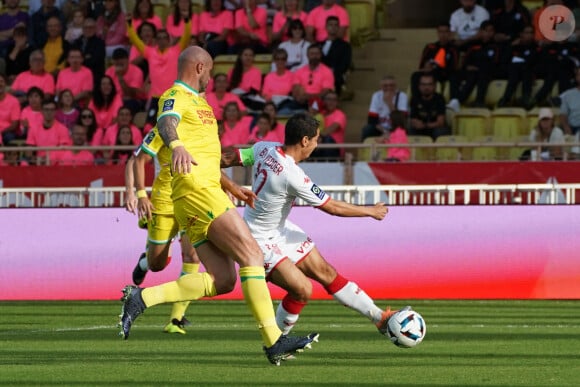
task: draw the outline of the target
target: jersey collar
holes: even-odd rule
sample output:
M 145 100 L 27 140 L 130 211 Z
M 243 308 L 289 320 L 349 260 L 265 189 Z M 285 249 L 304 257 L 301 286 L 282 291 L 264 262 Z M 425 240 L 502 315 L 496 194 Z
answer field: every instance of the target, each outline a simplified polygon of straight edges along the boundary
M 199 96 L 199 92 L 191 87 L 185 83 L 179 80 L 175 80 L 174 83 L 176 85 L 180 86 L 184 88 L 188 91 L 192 92 L 196 95 Z

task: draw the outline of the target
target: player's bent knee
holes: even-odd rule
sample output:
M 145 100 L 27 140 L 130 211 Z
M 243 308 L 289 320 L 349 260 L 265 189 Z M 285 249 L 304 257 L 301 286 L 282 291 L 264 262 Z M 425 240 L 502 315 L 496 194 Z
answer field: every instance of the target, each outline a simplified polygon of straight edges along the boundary
M 217 293 L 218 294 L 226 294 L 231 292 L 234 290 L 236 283 L 236 278 L 235 276 L 232 278 L 224 278 L 216 279 L 215 281 L 215 285 Z

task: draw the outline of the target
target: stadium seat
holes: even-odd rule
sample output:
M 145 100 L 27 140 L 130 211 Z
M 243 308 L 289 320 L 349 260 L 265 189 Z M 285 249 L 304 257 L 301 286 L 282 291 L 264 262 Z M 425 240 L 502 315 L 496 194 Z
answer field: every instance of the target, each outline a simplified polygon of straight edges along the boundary
M 411 150 L 411 155 L 410 159 L 416 161 L 429 161 L 433 159 L 433 148 L 421 147 L 412 147 Z M 413 135 L 409 135 L 408 140 L 410 144 L 432 144 L 433 142 L 431 137 L 427 136 Z
M 499 152 L 498 148 L 494 147 L 493 143 L 502 141 L 500 141 L 491 135 L 474 138 L 473 142 L 478 143 L 489 143 L 490 146 L 482 146 L 471 149 L 471 155 L 470 159 L 476 161 L 490 161 L 497 160 L 500 152 Z M 466 159 L 465 154 L 463 159 Z
M 517 146 L 511 147 L 507 153 L 508 159 L 512 161 L 517 160 L 519 160 L 520 157 L 525 150 L 530 149 L 530 147 L 529 146 L 525 146 L 525 143 L 529 142 L 529 136 L 526 136 L 522 135 L 512 140 L 513 141 L 515 140 L 518 144 Z
M 376 35 L 375 22 L 375 16 L 376 6 L 374 0 L 345 0 L 343 4 L 348 13 L 350 21 L 349 31 L 348 31 L 350 41 L 353 46 L 361 46 Z
M 154 14 L 158 16 L 165 25 L 169 11 L 169 7 L 167 5 L 163 4 L 153 4 L 153 8 Z
M 198 14 L 202 13 L 205 9 L 205 2 L 202 0 L 192 0 L 192 12 Z
M 504 94 L 507 84 L 507 80 L 493 80 L 489 84 L 485 99 L 485 103 L 488 107 L 493 108 L 495 107 Z
M 236 61 L 237 57 L 236 55 L 219 55 L 214 59 L 214 63 L 212 71 L 212 75 L 216 74 L 221 73 L 227 74 L 234 65 Z
M 358 153 L 358 161 L 370 161 L 385 160 L 387 156 L 387 148 L 375 148 L 374 153 L 370 146 L 372 144 L 376 144 L 378 139 L 380 141 L 384 138 L 381 136 L 372 136 L 366 138 L 362 143 L 368 146 L 363 148 L 359 148 Z
M 436 160 L 441 161 L 456 161 L 462 159 L 462 154 L 464 151 L 461 147 L 453 145 L 457 143 L 459 144 L 468 142 L 468 138 L 464 136 L 454 135 L 446 135 L 437 137 L 435 144 L 449 144 L 449 147 L 439 147 L 435 149 Z
M 527 131 L 525 128 L 526 111 L 522 108 L 497 108 L 491 114 L 492 135 L 497 138 L 501 138 L 507 140 L 514 140 L 520 135 L 524 135 Z
M 490 113 L 489 109 L 483 108 L 464 108 L 455 114 L 454 121 L 454 134 L 464 136 L 468 139 L 471 140 L 477 137 L 489 134 L 489 129 L 491 113 Z
M 263 75 L 267 74 L 271 72 L 272 60 L 272 55 L 270 54 L 256 54 L 254 58 L 254 65 L 259 68 L 262 74 Z

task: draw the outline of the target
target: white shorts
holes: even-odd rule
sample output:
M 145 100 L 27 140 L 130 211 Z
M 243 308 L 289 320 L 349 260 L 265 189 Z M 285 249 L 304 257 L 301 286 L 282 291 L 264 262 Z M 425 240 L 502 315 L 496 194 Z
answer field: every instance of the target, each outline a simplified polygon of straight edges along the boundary
M 297 264 L 309 254 L 315 246 L 311 238 L 298 226 L 287 220 L 284 229 L 272 236 L 266 239 L 256 238 L 257 241 L 264 254 L 264 266 L 267 277 L 271 272 L 279 263 L 285 259 L 289 259 L 292 263 Z

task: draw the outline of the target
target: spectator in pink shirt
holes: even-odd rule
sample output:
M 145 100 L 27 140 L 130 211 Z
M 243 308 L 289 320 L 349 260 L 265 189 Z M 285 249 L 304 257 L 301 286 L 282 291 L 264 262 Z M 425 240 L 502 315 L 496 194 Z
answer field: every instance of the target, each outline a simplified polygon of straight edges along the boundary
M 294 74 L 286 68 L 287 54 L 284 49 L 275 49 L 273 55 L 276 70 L 265 75 L 261 96 L 268 102 L 272 102 L 278 110 L 279 110 L 284 114 L 291 114 L 294 108 L 295 102 L 291 95 L 294 82 Z
M 56 155 L 52 156 L 52 164 L 63 166 L 71 166 L 94 165 L 94 157 L 90 150 L 65 150 Z M 74 125 L 72 129 L 72 146 L 86 146 L 88 143 L 86 126 L 78 125 Z
M 251 133 L 248 139 L 248 144 L 253 144 L 257 142 L 264 141 L 279 142 L 283 143 L 283 138 L 279 138 L 278 134 L 273 131 L 272 124 L 269 113 L 263 113 L 258 116 L 255 127 L 253 128 Z
M 151 0 L 136 0 L 132 13 L 133 26 L 136 31 L 143 22 L 148 22 L 154 25 L 156 28 L 158 30 L 163 28 L 163 23 L 160 17 L 154 13 L 154 9 Z
M 148 22 L 143 22 L 136 30 L 138 36 L 144 44 L 146 46 L 155 47 L 156 43 L 155 38 L 157 31 L 156 27 L 152 24 Z M 138 66 L 141 70 L 145 80 L 149 77 L 149 65 L 147 61 L 135 46 L 132 44 L 129 53 L 129 62 L 134 65 Z
M 128 126 L 120 126 L 117 135 L 115 142 L 115 146 L 130 146 L 134 144 L 132 136 L 132 129 Z M 108 164 L 120 164 L 124 165 L 133 153 L 133 149 L 129 149 L 125 150 L 115 150 L 112 155 L 111 159 L 109 160 Z
M 228 78 L 231 92 L 242 97 L 241 99 L 247 107 L 251 104 L 250 100 L 245 98 L 251 95 L 259 95 L 262 87 L 262 74 L 260 69 L 254 65 L 254 59 L 255 55 L 253 49 L 249 47 L 245 47 L 240 53 L 237 58 L 233 68 L 228 72 Z
M 132 144 L 137 146 L 140 145 L 143 139 L 143 136 L 139 128 L 132 123 L 133 117 L 130 109 L 126 107 L 121 107 L 118 112 L 116 122 L 110 126 L 105 130 L 104 135 L 101 142 L 101 145 L 106 146 L 110 146 L 115 145 L 118 134 L 121 127 L 129 127 L 131 131 L 132 137 Z M 111 155 L 113 151 L 105 151 L 105 155 L 106 157 Z
M 233 102 L 228 102 L 224 108 L 223 133 L 220 139 L 221 144 L 223 148 L 230 146 L 237 145 L 247 144 L 249 138 L 252 119 L 250 116 L 243 116 L 238 107 L 237 103 Z
M 105 41 L 106 55 L 110 59 L 115 49 L 120 48 L 126 48 L 128 45 L 128 41 L 126 27 L 125 16 L 120 7 L 120 0 L 105 0 L 104 3 L 105 12 L 97 20 L 97 36 L 101 38 Z
M 237 95 L 227 91 L 229 86 L 227 76 L 223 73 L 219 73 L 214 76 L 213 91 L 208 91 L 206 94 L 206 100 L 211 107 L 213 108 L 214 114 L 217 120 L 222 120 L 224 108 L 227 103 L 232 102 L 236 103 L 240 111 L 245 114 L 246 112 L 246 107 Z
M 210 54 L 214 58 L 219 55 L 226 54 L 229 49 L 229 45 L 234 43 L 231 35 L 234 28 L 234 14 L 225 8 L 222 0 L 206 0 L 206 9 L 201 14 L 199 18 L 199 33 L 198 38 L 200 43 Z
M 80 114 L 78 110 L 75 108 L 73 95 L 71 91 L 66 88 L 59 93 L 57 101 L 57 111 L 55 116 L 56 120 L 62 124 L 71 132 L 73 127 L 76 123 Z
M 82 106 L 86 106 L 90 98 L 94 83 L 93 75 L 90 69 L 82 65 L 83 61 L 82 51 L 78 47 L 73 47 L 68 51 L 67 60 L 69 66 L 60 71 L 57 78 L 56 87 L 56 93 L 58 94 L 67 89 L 73 94 L 74 102 L 75 102 Z
M 199 15 L 192 12 L 192 4 L 191 0 L 177 0 L 174 4 L 172 11 L 167 18 L 166 29 L 170 36 L 172 45 L 177 44 L 184 35 L 186 23 L 187 24 L 189 20 L 191 23 L 188 29 L 190 38 L 192 35 L 196 40 L 199 33 Z
M 406 128 L 407 116 L 406 112 L 395 110 L 390 115 L 392 127 L 393 128 L 390 132 L 386 132 L 382 138 L 382 142 L 390 144 L 409 144 Z M 399 148 L 388 148 L 387 153 L 387 161 L 408 161 L 411 153 L 409 147 L 401 147 Z
M 346 115 L 338 107 L 338 96 L 336 92 L 330 91 L 325 94 L 322 99 L 322 112 L 324 119 L 323 126 L 320 131 L 320 142 L 324 144 L 343 144 L 347 122 Z M 325 158 L 338 158 L 344 154 L 343 150 L 338 148 L 326 149 L 318 148 L 315 155 L 316 157 Z
M 287 41 L 290 36 L 290 25 L 293 20 L 299 20 L 304 24 L 306 24 L 307 17 L 307 13 L 300 9 L 299 0 L 284 0 L 283 4 L 283 8 L 275 13 L 272 26 L 272 45 L 283 41 Z
M 96 120 L 94 112 L 88 108 L 82 108 L 76 124 L 85 127 L 87 130 L 87 138 L 88 144 L 93 145 L 99 145 L 101 140 L 103 136 L 103 129 L 97 128 Z M 99 138 L 95 138 L 98 130 L 102 130 Z M 97 143 L 93 143 L 93 140 L 97 140 Z
M 285 125 L 278 121 L 277 117 L 279 113 L 277 110 L 275 105 L 271 102 L 267 102 L 264 107 L 263 112 L 269 115 L 270 118 L 272 131 L 276 134 L 277 138 L 279 138 L 282 143 L 284 143 L 285 133 Z
M 67 128 L 55 119 L 56 109 L 56 103 L 51 100 L 43 101 L 42 110 L 43 120 L 41 126 L 31 125 L 26 140 L 26 144 L 30 146 L 43 147 L 71 145 L 71 139 Z M 52 157 L 58 158 L 60 151 L 51 151 L 47 155 L 47 151 L 38 151 L 34 157 L 34 151 L 29 151 L 26 156 L 31 160 L 33 160 L 32 164 L 41 165 L 51 164 Z
M 232 52 L 239 53 L 242 48 L 249 46 L 253 48 L 254 52 L 259 53 L 264 53 L 268 52 L 269 41 L 267 31 L 267 13 L 266 9 L 257 6 L 257 0 L 246 0 L 245 7 L 240 9 L 235 12 L 235 42 Z
M 350 24 L 349 16 L 345 8 L 337 4 L 336 5 L 336 0 L 322 0 L 322 4 L 316 7 L 309 12 L 306 24 L 307 40 L 311 42 L 322 42 L 326 40 L 327 36 L 326 25 L 326 21 L 329 16 L 336 16 L 339 20 L 339 26 L 338 37 L 348 41 L 348 28 Z
M 319 45 L 313 44 L 308 49 L 307 53 L 309 62 L 307 66 L 303 66 L 294 72 L 294 85 L 292 94 L 297 103 L 304 108 L 308 108 L 315 100 L 320 100 L 321 96 L 334 89 L 334 78 L 332 70 L 322 63 L 322 52 Z
M 19 131 L 19 122 L 21 110 L 19 100 L 7 92 L 7 77 L 2 73 L 0 73 L 0 144 L 7 144 L 14 139 L 18 137 Z
M 53 76 L 49 73 L 45 71 L 44 66 L 45 61 L 44 54 L 41 50 L 35 50 L 30 55 L 30 70 L 19 74 L 15 79 L 11 86 L 11 93 L 18 98 L 21 104 L 26 100 L 26 94 L 31 87 L 36 86 L 42 90 L 46 99 L 52 99 L 55 94 L 55 82 Z
M 42 125 L 43 118 L 42 111 L 42 105 L 44 98 L 44 94 L 40 88 L 32 86 L 28 91 L 27 96 L 28 106 L 22 109 L 20 116 L 20 130 L 17 138 L 26 138 L 30 127 Z
M 171 87 L 177 76 L 178 59 L 181 51 L 189 45 L 190 37 L 190 29 L 191 21 L 187 19 L 184 33 L 176 45 L 171 45 L 170 37 L 167 31 L 163 29 L 158 30 L 155 37 L 156 45 L 152 47 L 144 44 L 139 38 L 131 25 L 131 21 L 128 19 L 128 28 L 130 40 L 138 50 L 149 63 L 149 73 L 150 83 L 149 96 L 148 122 L 154 123 L 156 121 L 158 104 L 159 99 L 164 92 Z
M 94 112 L 98 128 L 105 128 L 111 125 L 115 122 L 115 118 L 118 111 L 123 104 L 121 97 L 117 92 L 115 85 L 111 77 L 105 75 L 95 86 L 92 99 L 88 107 Z
M 112 59 L 113 65 L 106 70 L 105 75 L 109 76 L 113 81 L 116 89 L 122 99 L 123 103 L 131 108 L 134 113 L 144 108 L 145 98 L 140 93 L 143 87 L 144 82 L 142 72 L 140 68 L 130 63 L 128 52 L 125 48 L 117 48 L 113 53 Z

